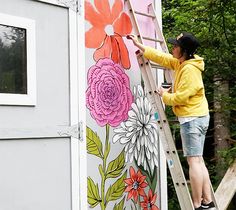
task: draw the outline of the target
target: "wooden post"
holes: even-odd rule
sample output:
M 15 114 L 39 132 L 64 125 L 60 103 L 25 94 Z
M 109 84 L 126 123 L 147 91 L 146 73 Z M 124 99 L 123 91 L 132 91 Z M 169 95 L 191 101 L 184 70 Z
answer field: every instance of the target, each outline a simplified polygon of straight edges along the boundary
M 225 175 L 217 189 L 215 193 L 216 200 L 219 208 L 219 210 L 227 210 L 227 208 L 229 205 L 233 197 L 236 192 L 236 159 L 233 164 L 227 171 Z

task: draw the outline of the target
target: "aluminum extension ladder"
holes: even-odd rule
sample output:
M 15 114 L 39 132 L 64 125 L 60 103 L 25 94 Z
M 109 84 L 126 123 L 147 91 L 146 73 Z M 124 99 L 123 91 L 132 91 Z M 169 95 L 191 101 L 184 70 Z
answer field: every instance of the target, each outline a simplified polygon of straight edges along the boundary
M 146 59 L 141 55 L 137 52 L 136 53 L 143 80 L 144 80 L 145 87 L 148 93 L 150 101 L 152 105 L 154 112 L 154 116 L 158 116 L 157 121 L 158 128 L 160 135 L 168 166 L 174 185 L 177 196 L 180 204 L 181 210 L 194 210 L 194 208 L 188 187 L 183 171 L 172 135 L 167 118 L 166 117 L 163 105 L 161 98 L 157 92 L 156 84 L 152 74 L 152 68 L 161 69 L 165 68 L 153 63 Z M 134 10 L 132 5 L 131 0 L 124 0 L 127 5 L 135 32 L 141 43 L 143 44 L 145 40 L 153 41 L 160 44 L 162 51 L 168 53 L 168 49 L 163 35 L 160 28 L 154 8 L 153 4 L 148 5 L 148 13 L 144 13 Z M 145 37 L 141 35 L 136 15 L 144 16 L 148 17 L 152 19 L 154 25 L 157 38 L 153 38 Z M 171 70 L 166 69 L 164 70 L 165 78 L 168 83 L 172 83 L 172 74 Z M 215 198 L 213 188 L 211 187 L 212 194 L 212 198 L 217 210 L 219 210 Z

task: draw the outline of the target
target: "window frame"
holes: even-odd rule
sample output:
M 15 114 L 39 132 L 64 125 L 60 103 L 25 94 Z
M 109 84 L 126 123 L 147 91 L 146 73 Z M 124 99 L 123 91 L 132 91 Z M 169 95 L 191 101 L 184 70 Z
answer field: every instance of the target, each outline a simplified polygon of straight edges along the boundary
M 26 64 L 27 74 L 27 93 L 25 94 L 18 94 L 0 93 L 0 105 L 16 105 L 35 106 L 36 104 L 36 58 L 35 25 L 35 21 L 31 19 L 15 16 L 0 13 L 0 24 L 8 26 L 10 26 L 18 28 L 22 28 L 26 30 Z

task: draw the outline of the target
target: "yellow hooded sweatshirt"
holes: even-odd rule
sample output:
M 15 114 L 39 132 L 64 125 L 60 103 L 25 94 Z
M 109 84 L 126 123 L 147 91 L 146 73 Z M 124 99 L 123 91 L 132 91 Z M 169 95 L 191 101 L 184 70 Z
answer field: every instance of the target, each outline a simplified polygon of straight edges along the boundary
M 145 47 L 144 56 L 148 59 L 159 64 L 160 65 L 170 69 L 174 70 L 174 89 L 172 93 L 165 92 L 162 97 L 163 101 L 167 105 L 173 106 L 173 110 L 176 116 L 181 117 L 206 116 L 209 112 L 207 99 L 206 101 L 204 86 L 202 79 L 202 71 L 204 71 L 204 62 L 202 58 L 194 54 L 194 59 L 190 59 L 180 63 L 178 59 L 174 58 L 171 54 L 164 53 L 160 51 L 150 47 Z

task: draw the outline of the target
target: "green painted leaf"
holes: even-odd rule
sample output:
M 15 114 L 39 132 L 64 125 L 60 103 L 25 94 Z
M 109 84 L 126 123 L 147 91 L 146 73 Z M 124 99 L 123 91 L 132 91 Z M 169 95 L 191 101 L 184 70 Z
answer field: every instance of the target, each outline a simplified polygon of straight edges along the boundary
M 123 210 L 124 205 L 125 197 L 117 204 L 116 203 L 113 209 L 114 210 Z
M 110 201 L 119 199 L 123 195 L 125 188 L 125 184 L 124 179 L 125 179 L 127 175 L 127 170 L 115 183 L 108 188 L 106 195 L 106 203 L 108 203 Z
M 98 205 L 101 201 L 101 199 L 99 194 L 98 183 L 96 186 L 93 180 L 89 177 L 87 178 L 88 192 L 87 196 L 88 200 L 88 204 L 89 203 L 91 208 L 93 208 Z
M 96 156 L 102 159 L 103 159 L 103 148 L 102 143 L 98 135 L 92 130 L 88 127 L 87 126 L 86 131 L 87 148 L 88 153 Z
M 153 172 L 152 183 L 150 187 L 151 188 L 153 192 L 155 192 L 157 183 L 157 176 L 158 174 L 157 173 L 158 171 L 156 166 L 155 165 Z
M 108 165 L 106 173 L 106 177 L 109 178 L 115 178 L 121 175 L 122 172 L 125 166 L 124 163 L 125 165 L 125 160 L 124 151 L 122 151 L 117 158 L 111 161 Z

